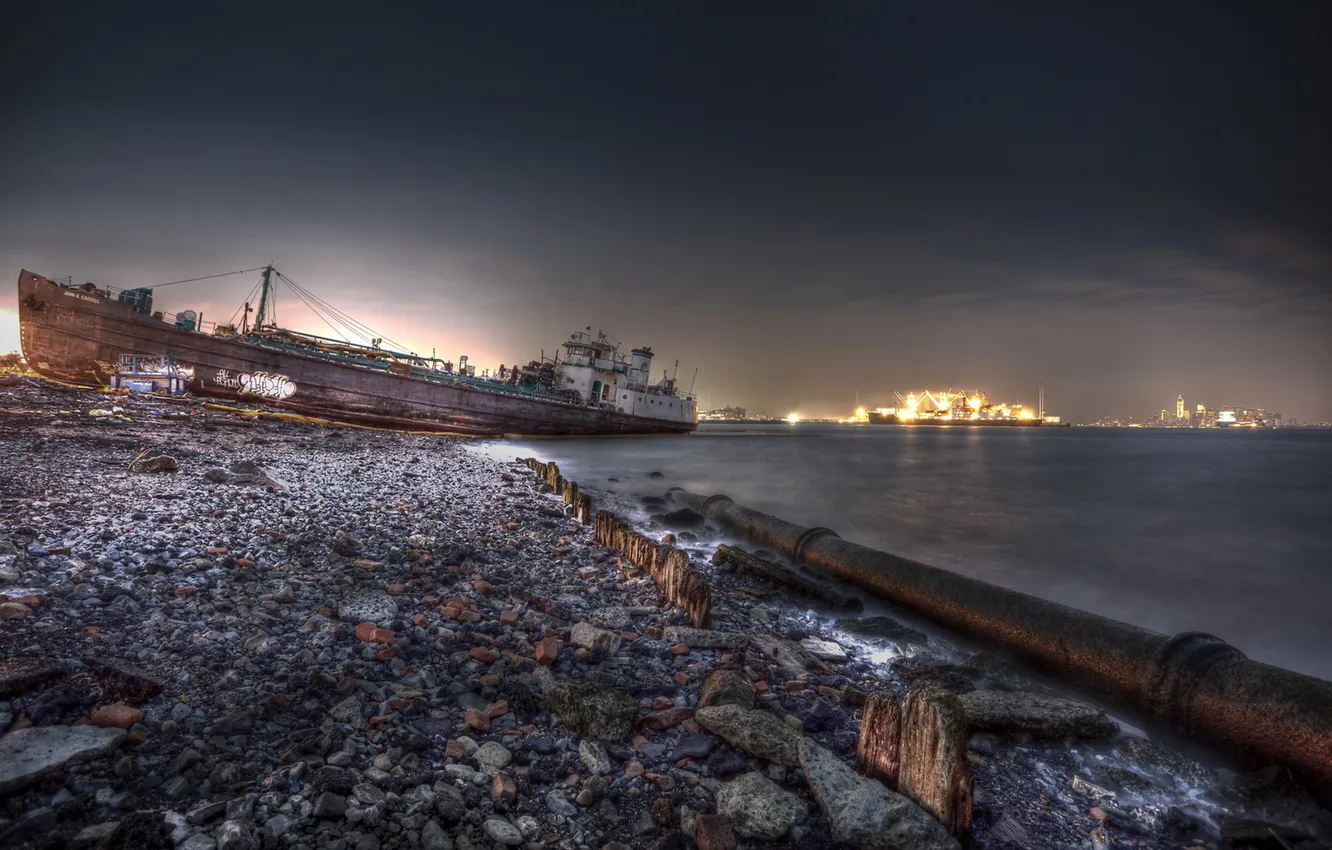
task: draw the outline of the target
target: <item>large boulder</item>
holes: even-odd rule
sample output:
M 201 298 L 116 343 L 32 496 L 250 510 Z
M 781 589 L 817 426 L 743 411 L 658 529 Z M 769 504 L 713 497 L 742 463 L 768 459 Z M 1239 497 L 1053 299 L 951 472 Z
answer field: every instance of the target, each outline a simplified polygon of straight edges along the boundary
M 1092 705 L 1067 698 L 1032 693 L 986 690 L 963 694 L 958 697 L 966 714 L 969 727 L 974 732 L 1028 733 L 1037 738 L 1059 738 L 1068 737 L 1105 738 L 1119 734 L 1119 726 L 1100 709 Z
M 876 780 L 862 777 L 830 751 L 805 738 L 798 743 L 799 762 L 811 790 L 822 811 L 829 819 L 834 838 L 861 850 L 960 850 L 960 845 L 938 821 L 903 795 L 895 793 Z
M 92 726 L 41 726 L 22 729 L 12 732 L 0 739 L 0 794 L 4 794 L 32 783 L 45 773 L 75 762 L 86 761 L 107 755 L 124 740 L 126 733 L 124 729 Z
M 746 675 L 739 670 L 731 668 L 722 668 L 711 673 L 705 681 L 697 703 L 698 708 L 725 705 L 736 705 L 749 710 L 753 707 L 755 699 L 755 688 Z
M 759 772 L 750 772 L 726 784 L 716 793 L 717 812 L 728 820 L 738 835 L 761 840 L 777 840 L 786 836 L 791 827 L 803 821 L 809 814 L 807 804 L 794 794 L 781 788 Z
M 733 746 L 766 761 L 791 766 L 799 764 L 797 744 L 801 736 L 799 732 L 770 712 L 743 708 L 737 705 L 719 705 L 701 708 L 695 714 L 695 720 L 707 730 L 721 737 Z
M 631 731 L 638 709 L 637 702 L 626 694 L 605 685 L 586 680 L 558 682 L 546 690 L 549 707 L 564 725 L 580 737 L 616 741 L 625 739 Z

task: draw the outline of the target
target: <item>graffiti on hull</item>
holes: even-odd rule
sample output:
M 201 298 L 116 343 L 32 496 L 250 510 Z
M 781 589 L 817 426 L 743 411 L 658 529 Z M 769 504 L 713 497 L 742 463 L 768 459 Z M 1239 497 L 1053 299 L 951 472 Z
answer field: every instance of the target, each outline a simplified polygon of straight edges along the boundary
M 243 395 L 254 395 L 269 399 L 282 400 L 290 397 L 295 394 L 297 387 L 289 377 L 265 372 L 243 373 L 233 373 L 227 370 L 218 370 L 214 382 L 219 386 L 236 390 Z

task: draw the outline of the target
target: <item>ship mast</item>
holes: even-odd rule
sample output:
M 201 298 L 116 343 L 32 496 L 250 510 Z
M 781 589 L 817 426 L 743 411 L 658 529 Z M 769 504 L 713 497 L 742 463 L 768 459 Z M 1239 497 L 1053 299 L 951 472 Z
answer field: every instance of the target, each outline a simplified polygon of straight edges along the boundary
M 271 281 L 271 277 L 274 271 L 274 267 L 270 264 L 263 269 L 262 290 L 256 317 L 255 330 L 262 331 L 267 315 L 266 315 L 269 305 L 270 294 L 272 286 Z

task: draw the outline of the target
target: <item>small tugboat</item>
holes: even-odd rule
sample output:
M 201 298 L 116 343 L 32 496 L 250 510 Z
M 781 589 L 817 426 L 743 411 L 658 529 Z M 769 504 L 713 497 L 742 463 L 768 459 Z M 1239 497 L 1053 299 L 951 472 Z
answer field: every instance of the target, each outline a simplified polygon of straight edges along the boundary
M 47 278 L 23 269 L 18 280 L 20 334 L 25 360 L 41 375 L 73 383 L 138 387 L 145 385 L 215 397 L 262 402 L 306 414 L 380 426 L 485 435 L 683 434 L 697 428 L 697 406 L 692 394 L 678 392 L 673 375 L 652 380 L 652 349 L 640 346 L 626 357 L 601 333 L 593 340 L 590 329 L 572 334 L 563 344 L 564 354 L 478 375 L 465 356 L 457 363 L 382 347 L 382 338 L 368 336 L 366 327 L 269 266 L 244 271 L 261 273 L 258 307 L 251 325 L 246 303 L 241 325 L 206 325 L 196 312 L 152 312 L 152 288 L 117 290 Z M 279 279 L 319 315 L 371 340 L 363 344 L 282 328 L 274 321 L 274 289 Z M 142 364 L 150 359 L 154 367 L 146 372 Z

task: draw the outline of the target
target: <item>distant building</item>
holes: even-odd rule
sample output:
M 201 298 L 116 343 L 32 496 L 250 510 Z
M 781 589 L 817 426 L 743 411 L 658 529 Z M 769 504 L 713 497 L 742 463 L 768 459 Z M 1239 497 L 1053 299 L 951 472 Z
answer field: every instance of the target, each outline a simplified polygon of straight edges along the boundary
M 1176 418 L 1179 420 L 1185 420 L 1187 416 L 1184 403 L 1184 399 L 1182 395 L 1177 396 L 1176 413 Z
M 736 421 L 746 419 L 746 409 L 735 407 L 724 407 L 724 408 L 703 412 L 699 414 L 700 421 Z

